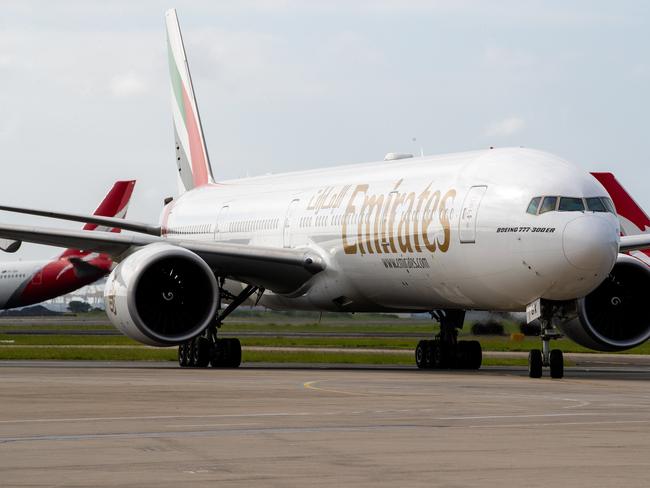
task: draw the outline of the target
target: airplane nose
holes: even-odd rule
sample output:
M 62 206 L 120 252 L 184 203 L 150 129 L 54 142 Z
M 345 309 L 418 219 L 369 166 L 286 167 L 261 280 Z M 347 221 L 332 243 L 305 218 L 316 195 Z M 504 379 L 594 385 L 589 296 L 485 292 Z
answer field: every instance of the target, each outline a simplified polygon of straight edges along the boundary
M 615 225 L 606 218 L 588 215 L 579 217 L 567 223 L 563 233 L 563 248 L 566 259 L 575 267 L 582 270 L 609 272 L 614 265 L 618 252 L 618 230 Z

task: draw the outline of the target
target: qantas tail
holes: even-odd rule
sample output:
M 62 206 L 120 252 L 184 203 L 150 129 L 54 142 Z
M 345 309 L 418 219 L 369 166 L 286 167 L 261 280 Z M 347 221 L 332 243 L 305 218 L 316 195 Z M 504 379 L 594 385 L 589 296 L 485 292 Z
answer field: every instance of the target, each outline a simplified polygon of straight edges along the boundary
M 643 209 L 634 200 L 623 187 L 612 173 L 604 172 L 595 172 L 591 173 L 605 188 L 610 195 L 614 203 L 619 218 L 621 229 L 621 234 L 625 236 L 650 233 L 650 219 Z M 650 265 L 650 251 L 633 251 L 632 254 Z
M 126 181 L 117 181 L 94 212 L 95 216 L 122 218 L 126 218 L 127 209 L 135 184 L 135 180 L 128 180 Z M 83 230 L 89 231 L 120 232 L 119 228 L 108 227 L 90 223 L 86 223 L 83 227 Z M 76 249 L 67 249 L 60 257 L 66 257 L 80 254 L 81 252 Z
M 172 108 L 175 136 L 176 160 L 178 170 L 180 190 L 185 191 L 214 182 L 206 145 L 183 42 L 177 15 L 175 9 L 170 9 L 165 14 L 167 37 L 168 58 L 171 82 L 171 92 Z

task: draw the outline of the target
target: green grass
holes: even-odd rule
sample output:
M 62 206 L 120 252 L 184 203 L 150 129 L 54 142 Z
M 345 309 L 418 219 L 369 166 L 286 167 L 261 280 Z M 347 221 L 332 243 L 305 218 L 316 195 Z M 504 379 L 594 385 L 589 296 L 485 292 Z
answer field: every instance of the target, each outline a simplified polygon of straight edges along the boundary
M 243 346 L 275 347 L 357 348 L 411 350 L 415 348 L 418 338 L 383 338 L 371 337 L 349 338 L 325 337 L 241 337 L 241 342 Z M 13 341 L 12 346 L 34 346 L 38 345 L 47 346 L 68 345 L 117 346 L 139 346 L 139 343 L 125 336 L 60 335 L 16 335 L 0 334 L 0 352 L 3 348 L 4 341 Z M 521 342 L 512 341 L 508 336 L 499 337 L 491 336 L 463 336 L 463 339 L 478 339 L 485 351 L 514 351 L 526 352 L 531 349 L 540 347 L 540 340 L 535 337 L 527 337 Z M 565 352 L 595 352 L 578 345 L 565 338 L 553 342 L 553 346 L 561 349 Z M 632 354 L 650 354 L 650 342 L 624 352 Z
M 40 348 L 39 347 L 0 347 L 0 360 L 86 360 L 109 361 L 177 361 L 177 353 L 176 348 L 164 348 L 160 349 L 146 348 L 145 347 L 124 349 L 110 348 L 101 349 L 93 348 L 66 348 L 62 347 Z

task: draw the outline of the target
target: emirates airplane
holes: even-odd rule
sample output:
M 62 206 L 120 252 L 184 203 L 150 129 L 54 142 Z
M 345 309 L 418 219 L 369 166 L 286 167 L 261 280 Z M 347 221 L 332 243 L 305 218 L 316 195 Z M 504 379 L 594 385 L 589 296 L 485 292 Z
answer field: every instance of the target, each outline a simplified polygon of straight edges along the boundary
M 479 342 L 457 340 L 467 310 L 527 311 L 528 320 L 540 320 L 542 347 L 529 354 L 529 375 L 538 378 L 547 365 L 553 378 L 564 376 L 562 351 L 550 348 L 550 341 L 564 333 L 581 344 L 605 352 L 631 348 L 650 338 L 650 317 L 644 301 L 650 281 L 649 267 L 624 252 L 650 247 L 650 235 L 620 236 L 619 220 L 607 191 L 596 178 L 561 158 L 545 152 L 520 148 L 493 149 L 426 157 L 390 154 L 382 161 L 224 181 L 215 179 L 208 155 L 176 12 L 170 9 L 166 17 L 179 196 L 166 200 L 158 225 L 58 213 L 50 216 L 111 226 L 133 231 L 132 235 L 0 225 L 0 237 L 52 245 L 69 245 L 109 254 L 120 263 L 110 274 L 105 289 L 106 312 L 113 324 L 131 338 L 153 346 L 179 346 L 180 366 L 239 366 L 242 351 L 236 339 L 217 339 L 217 332 L 229 314 L 248 298 L 273 309 L 354 312 L 429 312 L 440 324 L 440 332 L 417 345 L 414 357 L 419 368 L 479 368 L 482 358 Z M 39 211 L 13 208 L 28 213 Z
M 5 309 L 27 306 L 60 296 L 94 282 L 111 271 L 113 264 L 111 257 L 104 253 L 91 252 L 78 249 L 70 248 L 50 261 L 17 261 L 0 263 L 0 308 Z M 94 215 L 121 218 L 125 217 L 135 181 L 117 181 L 95 211 Z M 90 230 L 120 232 L 119 228 L 98 227 L 94 224 L 87 224 L 82 228 L 86 231 Z M 20 246 L 20 241 L 11 241 L 2 246 L 4 252 L 16 252 Z

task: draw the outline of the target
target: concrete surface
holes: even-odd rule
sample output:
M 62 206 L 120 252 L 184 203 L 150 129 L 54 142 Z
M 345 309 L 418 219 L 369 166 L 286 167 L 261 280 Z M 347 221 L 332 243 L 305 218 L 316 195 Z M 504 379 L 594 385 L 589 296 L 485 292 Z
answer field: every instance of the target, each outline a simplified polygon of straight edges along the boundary
M 418 371 L 412 368 L 375 368 L 245 367 L 238 370 L 181 370 L 168 363 L 0 362 L 0 487 L 29 486 L 247 487 L 254 486 L 391 486 L 532 486 L 647 487 L 650 470 L 650 367 L 624 366 L 612 368 L 569 368 L 564 380 L 530 380 L 522 369 L 490 368 L 477 372 Z

